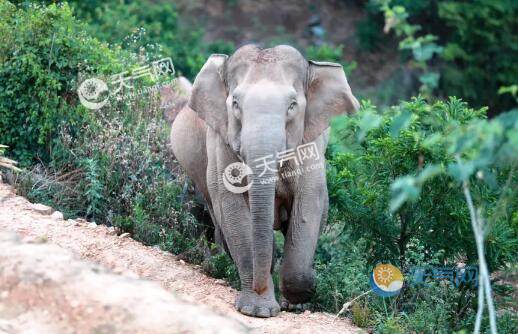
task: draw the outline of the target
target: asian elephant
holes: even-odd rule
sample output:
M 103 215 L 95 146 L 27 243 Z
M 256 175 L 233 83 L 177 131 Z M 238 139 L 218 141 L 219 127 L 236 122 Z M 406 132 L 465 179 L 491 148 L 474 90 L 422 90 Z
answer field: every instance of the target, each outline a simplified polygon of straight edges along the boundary
M 358 107 L 358 102 L 352 93 L 342 67 L 335 63 L 307 61 L 294 47 L 282 45 L 264 50 L 251 44 L 240 48 L 231 56 L 215 54 L 208 59 L 196 78 L 188 104 L 177 116 L 172 126 L 171 147 L 176 158 L 184 168 L 206 200 L 217 232 L 238 268 L 242 288 L 236 300 L 236 309 L 248 316 L 268 317 L 277 315 L 280 308 L 275 298 L 271 273 L 274 244 L 274 229 L 281 230 L 285 238 L 280 287 L 284 303 L 299 304 L 308 301 L 315 290 L 313 260 L 320 229 L 327 219 L 328 198 L 324 162 L 330 117 L 345 113 L 353 113 Z M 227 166 L 236 162 L 248 168 L 245 192 L 230 191 L 224 179 L 235 175 L 236 171 L 229 171 Z M 311 168 L 308 164 L 310 159 L 304 160 L 299 153 L 301 147 L 309 149 L 314 161 Z M 237 173 L 244 172 L 238 168 Z

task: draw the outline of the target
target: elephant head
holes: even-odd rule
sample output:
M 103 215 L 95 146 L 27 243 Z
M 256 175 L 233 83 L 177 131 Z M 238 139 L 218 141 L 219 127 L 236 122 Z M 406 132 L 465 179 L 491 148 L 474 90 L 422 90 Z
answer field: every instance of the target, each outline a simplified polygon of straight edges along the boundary
M 298 144 L 312 142 L 328 127 L 330 118 L 343 113 L 353 113 L 358 107 L 358 102 L 352 94 L 342 67 L 338 64 L 308 61 L 294 48 L 282 45 L 269 49 L 261 49 L 255 46 L 247 45 L 240 48 L 231 56 L 215 54 L 208 59 L 195 80 L 189 105 L 210 127 L 214 129 L 231 148 L 252 170 L 251 180 L 253 184 L 248 194 L 250 211 L 253 225 L 253 288 L 260 295 L 266 288 L 272 257 L 275 183 L 261 181 L 275 176 L 272 169 L 264 167 L 265 157 L 276 157 L 276 153 L 295 148 Z

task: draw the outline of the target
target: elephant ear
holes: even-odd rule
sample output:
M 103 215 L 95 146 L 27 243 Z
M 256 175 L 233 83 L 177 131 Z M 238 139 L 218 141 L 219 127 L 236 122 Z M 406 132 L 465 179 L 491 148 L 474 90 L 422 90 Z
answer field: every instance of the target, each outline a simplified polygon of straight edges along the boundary
M 334 63 L 309 61 L 308 76 L 306 96 L 307 100 L 306 107 L 304 131 L 304 142 L 310 142 L 317 138 L 323 131 L 329 127 L 331 118 L 344 113 L 352 114 L 359 108 L 359 104 L 357 100 L 353 95 L 345 74 L 341 65 Z
M 194 82 L 191 96 L 189 102 L 189 107 L 197 113 L 197 115 L 224 138 L 226 139 L 227 135 L 227 122 L 226 99 L 228 94 L 225 82 L 223 78 L 224 68 L 228 56 L 221 54 L 213 54 L 208 59 L 196 77 Z

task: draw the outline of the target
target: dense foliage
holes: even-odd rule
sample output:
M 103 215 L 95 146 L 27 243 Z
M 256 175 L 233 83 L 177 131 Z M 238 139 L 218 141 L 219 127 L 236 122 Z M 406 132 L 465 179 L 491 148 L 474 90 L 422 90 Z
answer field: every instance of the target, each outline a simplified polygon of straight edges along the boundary
M 363 237 L 368 239 L 371 261 L 389 260 L 398 263 L 402 269 L 411 264 L 406 257 L 407 252 L 425 248 L 427 254 L 423 260 L 444 262 L 455 257 L 461 257 L 467 262 L 476 262 L 476 253 L 469 223 L 469 216 L 460 187 L 447 176 L 440 176 L 428 182 L 422 182 L 423 194 L 419 201 L 399 207 L 403 197 L 392 198 L 390 188 L 394 181 L 405 175 L 432 175 L 437 172 L 430 165 L 445 166 L 455 160 L 447 145 L 438 145 L 439 138 L 446 138 L 476 120 L 483 120 L 485 109 L 475 110 L 468 108 L 464 102 L 453 98 L 446 102 L 438 102 L 430 106 L 422 99 L 416 99 L 385 111 L 380 116 L 370 104 L 365 104 L 360 114 L 354 118 L 336 120 L 335 132 L 339 138 L 330 150 L 330 195 L 336 213 L 341 215 L 340 219 L 354 226 L 353 232 L 358 238 Z M 511 214 L 517 203 L 510 202 L 502 218 L 494 223 L 500 225 L 486 237 L 491 241 L 489 252 L 493 254 L 491 266 L 496 267 L 512 260 L 511 254 L 501 250 L 514 248 L 508 242 L 516 242 L 516 237 L 510 229 Z M 496 204 L 494 200 L 502 189 L 497 186 L 509 177 L 509 170 L 485 170 L 484 176 L 491 186 L 480 186 L 476 194 L 489 206 Z M 508 146 L 504 161 L 512 161 L 516 149 Z M 484 153 L 488 161 L 496 161 Z M 337 148 L 340 143 L 347 151 Z M 510 128 L 514 130 L 514 124 L 510 122 Z M 487 208 L 488 213 L 495 208 Z M 395 186 L 402 185 L 400 180 Z M 490 250 L 496 246 L 499 250 Z
M 146 0 L 136 1 L 72 1 L 71 5 L 77 9 L 78 17 L 85 19 L 89 23 L 87 32 L 101 40 L 109 42 L 112 46 L 116 45 L 138 54 L 145 53 L 154 60 L 163 57 L 171 57 L 179 74 L 193 79 L 205 61 L 206 57 L 211 53 L 224 53 L 233 49 L 233 44 L 222 41 L 216 41 L 209 43 L 202 43 L 203 32 L 202 28 L 185 27 L 180 24 L 180 19 L 174 3 L 158 2 L 150 6 Z
M 178 72 L 193 78 L 210 52 L 232 52 L 231 43 L 203 44 L 201 30 L 183 27 L 175 7 L 161 2 L 151 6 L 145 1 L 89 2 L 42 6 L 23 1 L 16 5 L 0 0 L 0 144 L 0 153 L 20 160 L 25 168 L 15 179 L 20 192 L 30 198 L 53 206 L 70 216 L 80 216 L 130 232 L 135 239 L 159 246 L 203 265 L 208 272 L 237 284 L 237 274 L 231 259 L 210 242 L 210 229 L 194 215 L 200 209 L 190 191 L 190 184 L 167 151 L 168 129 L 153 93 L 135 100 L 117 100 L 94 112 L 79 105 L 76 92 L 79 79 L 94 76 L 104 78 L 161 57 L 171 56 Z M 438 102 L 430 94 L 380 111 L 365 100 L 356 116 L 335 119 L 328 155 L 329 221 L 320 239 L 315 260 L 318 288 L 312 307 L 336 313 L 341 310 L 357 325 L 382 333 L 448 333 L 473 328 L 477 303 L 474 286 L 456 288 L 442 282 L 431 282 L 423 287 L 405 286 L 400 296 L 384 299 L 369 292 L 369 274 L 378 262 L 391 262 L 407 273 L 414 265 L 440 265 L 477 264 L 478 258 L 462 186 L 468 184 L 478 210 L 486 222 L 486 257 L 494 279 L 500 333 L 511 333 L 518 326 L 511 288 L 501 278 L 516 270 L 518 222 L 517 183 L 518 113 L 515 109 L 492 120 L 486 118 L 487 108 L 471 108 L 457 97 Z M 406 7 L 407 20 L 399 27 L 403 30 L 428 17 L 431 25 L 422 25 L 423 33 L 437 34 L 444 62 L 435 63 L 438 52 L 433 51 L 424 64 L 442 75 L 439 88 L 445 94 L 456 82 L 460 94 L 478 105 L 487 104 L 502 109 L 510 107 L 510 98 L 494 94 L 502 86 L 512 87 L 517 65 L 512 60 L 517 43 L 508 28 L 516 6 L 502 0 L 490 5 L 481 0 L 475 2 L 476 14 L 462 2 L 394 1 Z M 309 58 L 342 62 L 342 48 L 324 44 L 304 50 Z M 384 26 L 383 17 L 376 16 L 359 30 L 373 46 L 381 40 L 373 31 Z M 412 45 L 421 35 L 405 32 L 410 52 L 420 55 L 427 45 Z M 474 38 L 485 41 L 487 49 L 475 50 Z M 449 33 L 437 27 L 451 24 L 455 26 Z M 460 69 L 467 74 L 452 80 Z M 344 309 L 343 304 L 357 297 L 356 301 Z M 345 66 L 348 73 L 354 69 L 355 63 Z M 477 70 L 486 78 L 478 80 Z M 155 83 L 140 81 L 139 86 Z M 379 9 L 372 1 L 369 6 Z
M 459 263 L 478 263 L 477 253 L 469 219 L 468 207 L 458 180 L 472 176 L 476 179 L 471 186 L 473 196 L 488 224 L 486 235 L 486 255 L 491 271 L 505 270 L 516 259 L 518 246 L 517 209 L 516 195 L 518 183 L 516 172 L 518 112 L 513 111 L 491 121 L 485 120 L 485 109 L 473 110 L 456 98 L 428 105 L 421 97 L 381 112 L 366 102 L 355 117 L 334 120 L 334 139 L 328 152 L 329 160 L 328 182 L 331 204 L 329 227 L 322 237 L 317 256 L 317 267 L 320 285 L 316 303 L 327 309 L 340 310 L 343 303 L 368 290 L 368 275 L 375 263 L 394 263 L 408 274 L 414 266 L 455 266 Z M 393 300 L 389 308 L 391 313 L 386 322 L 376 323 L 384 309 L 379 297 L 369 298 L 351 311 L 362 315 L 358 321 L 375 326 L 380 332 L 390 319 L 398 325 L 389 332 L 447 332 L 472 327 L 475 307 L 473 287 L 457 290 L 453 286 L 433 285 L 422 288 L 407 287 L 403 293 Z M 459 153 L 464 161 L 461 166 L 454 157 Z M 505 323 L 511 315 L 506 312 L 500 321 Z M 436 309 L 436 302 L 441 302 L 441 308 Z M 424 317 L 435 320 L 429 323 Z
M 405 27 L 405 34 L 413 34 L 417 28 L 421 30 L 419 38 L 413 40 L 409 48 L 403 48 L 403 52 L 409 57 L 407 50 L 421 47 L 429 43 L 431 38 L 445 49 L 430 64 L 440 75 L 438 93 L 443 96 L 456 96 L 461 97 L 476 106 L 489 106 L 491 111 L 495 113 L 511 109 L 517 102 L 511 94 L 501 94 L 504 87 L 515 87 L 518 74 L 518 66 L 515 60 L 518 56 L 518 48 L 517 23 L 516 19 L 518 3 L 512 0 L 496 0 L 457 1 L 441 0 L 437 1 L 425 0 L 369 0 L 366 6 L 369 16 L 360 23 L 358 31 L 359 43 L 365 50 L 373 50 L 387 40 L 381 36 L 385 27 L 385 33 L 390 25 L 396 23 L 384 21 L 381 12 L 387 7 L 404 12 L 410 24 Z M 431 50 L 429 45 L 426 52 Z
M 169 130 L 155 96 L 146 95 L 137 100 L 124 99 L 120 101 L 113 99 L 106 107 L 94 111 L 88 110 L 79 103 L 76 92 L 80 75 L 102 77 L 119 73 L 124 69 L 130 69 L 138 64 L 140 56 L 118 47 L 111 47 L 84 33 L 85 25 L 76 19 L 68 5 L 28 5 L 18 9 L 8 2 L 1 0 L 0 22 L 2 57 L 0 61 L 0 80 L 4 89 L 0 90 L 0 140 L 10 146 L 9 155 L 21 160 L 29 171 L 20 174 L 17 181 L 20 191 L 29 198 L 51 204 L 67 216 L 82 216 L 99 222 L 120 227 L 124 231 L 131 232 L 135 238 L 149 244 L 162 244 L 165 248 L 179 253 L 187 251 L 186 257 L 200 259 L 203 247 L 196 248 L 197 238 L 204 230 L 187 210 L 191 196 L 184 195 L 185 203 L 179 200 L 183 187 L 182 174 L 172 172 L 174 165 L 166 146 Z
M 77 81 L 79 72 L 90 73 L 93 66 L 98 73 L 121 70 L 121 61 L 126 57 L 118 50 L 109 49 L 106 44 L 92 38 L 84 32 L 84 25 L 74 18 L 68 5 L 51 5 L 47 7 L 32 5 L 26 10 L 18 9 L 9 2 L 2 0 L 0 4 L 0 81 L 2 85 L 0 92 L 0 132 L 3 143 L 11 147 L 11 154 L 25 166 L 39 158 L 48 162 L 50 148 L 60 129 L 66 126 L 73 135 L 81 128 L 85 117 L 85 109 L 77 106 Z

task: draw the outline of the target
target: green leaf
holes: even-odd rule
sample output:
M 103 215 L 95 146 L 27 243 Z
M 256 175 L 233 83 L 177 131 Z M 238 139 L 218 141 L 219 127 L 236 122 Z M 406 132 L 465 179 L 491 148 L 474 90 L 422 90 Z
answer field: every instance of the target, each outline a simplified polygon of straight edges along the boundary
M 424 74 L 419 77 L 419 81 L 424 85 L 432 89 L 437 87 L 439 82 L 440 74 L 436 72 L 429 72 Z
M 359 122 L 359 128 L 358 139 L 360 142 L 364 140 L 369 131 L 379 127 L 381 125 L 382 117 L 376 114 L 372 113 L 365 113 L 362 117 Z
M 405 202 L 410 201 L 414 201 L 418 199 L 420 193 L 420 189 L 417 185 L 416 178 L 409 176 L 397 178 L 391 186 L 391 190 L 395 196 L 392 196 L 390 203 L 390 211 L 393 212 L 397 211 Z
M 442 172 L 443 170 L 442 166 L 438 165 L 436 165 L 430 164 L 432 165 L 427 165 L 419 174 L 417 177 L 417 182 L 420 186 L 421 185 L 428 180 L 434 177 Z
M 443 48 L 434 43 L 429 43 L 431 44 L 427 44 L 420 46 L 420 45 L 413 48 L 413 55 L 416 60 L 420 62 L 425 62 L 431 59 L 434 55 L 435 54 L 440 54 L 443 50 Z
M 469 161 L 465 163 L 450 163 L 448 166 L 447 170 L 448 174 L 454 178 L 459 181 L 464 181 L 468 180 L 470 176 L 474 173 L 475 169 L 475 167 L 472 161 Z
M 401 131 L 405 129 L 410 125 L 412 117 L 411 113 L 407 111 L 405 111 L 400 114 L 394 118 L 390 127 L 390 133 L 392 137 L 397 137 Z

